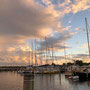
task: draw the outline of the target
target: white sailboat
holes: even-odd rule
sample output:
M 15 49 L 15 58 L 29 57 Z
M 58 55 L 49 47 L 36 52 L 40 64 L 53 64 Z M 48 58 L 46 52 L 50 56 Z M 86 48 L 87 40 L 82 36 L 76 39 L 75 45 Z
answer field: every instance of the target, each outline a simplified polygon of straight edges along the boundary
M 29 65 L 25 67 L 27 68 L 24 69 L 24 71 L 20 72 L 25 75 L 30 75 L 28 76 L 33 75 L 34 75 L 33 63 L 33 55 L 32 58 L 31 58 L 31 53 L 33 53 L 33 50 L 32 52 L 29 50 L 28 49 L 29 54 Z M 32 65 L 30 65 L 31 61 L 30 63 L 30 58 L 31 60 L 32 59 Z

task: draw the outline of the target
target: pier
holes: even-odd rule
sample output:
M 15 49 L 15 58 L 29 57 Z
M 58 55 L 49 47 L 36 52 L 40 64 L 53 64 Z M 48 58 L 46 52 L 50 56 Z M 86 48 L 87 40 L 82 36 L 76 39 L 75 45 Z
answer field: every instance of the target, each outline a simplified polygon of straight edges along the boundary
M 0 71 L 19 71 L 22 67 L 23 69 L 27 66 L 0 66 Z

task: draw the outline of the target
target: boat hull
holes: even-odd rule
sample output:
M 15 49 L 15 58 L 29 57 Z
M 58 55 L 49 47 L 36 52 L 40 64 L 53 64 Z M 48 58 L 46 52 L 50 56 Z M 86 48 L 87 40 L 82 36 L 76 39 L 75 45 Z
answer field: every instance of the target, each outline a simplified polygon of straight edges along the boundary
M 78 72 L 77 71 L 77 75 L 78 75 L 80 80 L 90 80 L 90 73 Z

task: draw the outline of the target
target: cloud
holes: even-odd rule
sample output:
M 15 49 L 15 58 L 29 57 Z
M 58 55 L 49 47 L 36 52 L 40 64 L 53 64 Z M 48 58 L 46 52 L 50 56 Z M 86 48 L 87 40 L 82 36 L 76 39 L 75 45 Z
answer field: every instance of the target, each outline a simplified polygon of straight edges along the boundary
M 88 0 L 75 0 L 75 4 L 72 4 L 72 9 L 73 11 L 71 12 L 75 13 L 86 10 L 86 9 L 90 8 L 90 1 Z
M 16 48 L 10 47 L 9 46 L 8 51 L 10 51 L 11 52 L 16 50 Z
M 49 11 L 48 9 L 45 9 L 41 6 L 36 3 L 34 2 L 36 1 L 28 0 L 13 0 L 15 1 L 10 0 L 6 1 L 8 0 L 2 0 L 4 1 L 0 1 L 0 40 L 1 38 L 0 43 L 8 42 L 6 43 L 21 41 L 28 39 L 31 37 L 42 37 L 47 35 L 48 34 L 52 34 L 52 30 L 50 28 L 54 26 L 55 26 L 56 20 L 56 16 L 50 12 Z
M 89 0 L 74 0 L 74 2 L 70 4 L 69 9 L 71 8 L 70 12 L 74 13 L 74 14 L 78 12 L 86 10 L 90 8 L 90 4 Z
M 64 15 L 70 13 L 76 14 L 77 13 L 81 11 L 82 11 L 86 10 L 90 8 L 90 1 L 88 0 L 71 0 L 73 1 L 69 0 L 62 0 L 62 2 L 59 2 L 59 0 L 57 0 L 58 2 L 58 4 L 56 4 L 56 7 L 59 11 L 60 9 L 61 14 Z M 54 0 L 50 0 L 52 1 Z
M 86 49 L 88 49 L 88 44 L 87 43 L 83 43 L 85 44 L 81 45 L 81 48 Z
M 13 51 L 4 51 L 0 52 L 0 65 L 28 65 L 29 63 L 30 57 L 29 59 L 30 55 L 29 56 L 30 52 L 26 51 L 21 51 L 23 50 L 15 51 L 17 50 Z
M 38 38 L 43 37 L 44 37 L 48 35 L 49 35 L 53 36 L 53 32 L 55 31 L 58 32 L 62 32 L 66 30 L 67 29 L 69 28 L 64 28 L 60 23 L 58 27 L 57 25 L 59 21 L 58 21 L 60 16 L 59 11 L 58 11 L 54 9 L 54 5 L 51 4 L 51 5 L 46 8 L 42 6 L 38 3 L 37 3 L 33 0 L 34 1 L 30 0 L 14 0 L 16 1 L 8 0 L 9 1 L 4 0 L 0 2 L 0 14 L 1 12 L 0 17 L 0 47 L 6 49 L 6 47 L 11 47 L 16 45 L 17 46 L 21 44 L 21 45 L 26 42 L 24 41 L 27 40 L 31 38 L 40 37 Z
M 67 29 L 71 29 L 67 27 L 68 28 L 64 28 L 66 29 L 59 32 L 55 32 L 54 35 L 55 36 L 47 36 L 45 40 L 39 42 L 43 48 L 44 50 L 46 47 L 47 46 L 47 48 L 52 48 L 52 45 L 55 51 L 60 51 L 64 50 L 64 48 L 68 49 L 72 48 L 68 46 L 67 41 L 69 39 L 75 35 L 76 33 L 70 31 Z M 48 45 L 46 45 L 46 44 L 47 44 Z M 41 49 L 41 48 L 40 47 L 40 49 Z
M 15 1 L 9 0 L 2 0 L 4 1 L 0 1 L 0 33 L 0 43 L 3 43 L 4 45 L 8 43 L 22 42 L 30 38 L 37 37 L 43 37 L 49 35 L 53 35 L 53 31 L 52 30 L 59 32 L 60 32 L 66 29 L 61 25 L 61 22 L 62 21 L 59 21 L 61 18 L 62 17 L 67 13 L 74 12 L 72 13 L 79 12 L 75 8 L 79 6 L 80 10 L 78 8 L 77 8 L 79 11 L 82 10 L 86 10 L 82 8 L 88 7 L 85 9 L 89 8 L 89 0 L 79 0 L 81 1 L 75 0 L 73 4 L 70 0 L 66 0 L 62 2 L 62 3 L 57 0 L 57 2 L 56 4 L 52 3 L 55 1 L 51 0 L 42 0 L 43 3 L 47 5 L 47 7 L 45 7 L 39 3 L 38 3 L 33 0 L 13 0 Z M 59 12 L 59 7 L 63 9 L 60 11 Z M 86 5 L 84 6 L 86 7 L 82 7 L 82 4 Z M 57 4 L 58 6 L 59 5 L 57 10 L 56 8 Z M 75 5 L 76 7 L 73 6 Z M 59 22 L 60 24 L 58 24 Z
M 76 13 L 87 9 L 90 8 L 90 4 L 89 0 L 74 0 L 73 2 L 69 0 L 63 0 L 62 2 L 59 0 L 23 0 L 1 0 L 0 3 L 0 52 L 1 52 L 5 53 L 2 55 L 11 55 L 7 53 L 4 52 L 17 52 L 15 53 L 16 55 L 20 50 L 24 52 L 27 51 L 27 46 L 28 48 L 27 42 L 29 39 L 38 38 L 43 38 L 46 36 L 48 36 L 47 41 L 49 45 L 51 45 L 53 44 L 56 50 L 59 51 L 63 49 L 65 47 L 68 49 L 72 47 L 68 47 L 67 41 L 69 39 L 73 37 L 76 33 L 72 32 L 70 29 L 71 26 L 67 26 L 67 27 L 62 26 L 62 22 L 61 20 L 65 14 L 71 13 L 75 14 Z M 5 61 L 8 65 L 11 61 L 11 64 L 18 63 L 19 60 L 20 64 L 24 59 L 25 62 L 26 57 L 22 57 L 21 60 L 22 60 L 21 62 L 19 57 L 18 59 L 18 55 L 15 56 L 17 57 L 9 57 L 7 58 L 11 58 L 6 61 L 5 58 L 0 60 L 2 60 Z M 45 42 L 42 42 L 44 46 L 45 46 Z M 15 58 L 15 61 L 13 61 L 14 59 Z M 78 30 L 78 28 L 75 29 Z M 4 62 L 1 63 L 4 64 Z M 42 3 L 40 2 L 42 1 Z M 29 43 L 31 43 L 30 41 Z M 65 45 L 66 43 L 67 45 Z M 9 60 L 9 63 L 8 61 Z
M 73 30 L 82 30 L 80 28 L 76 28 Z
M 72 58 L 75 58 L 75 60 L 83 60 L 85 62 L 90 62 L 90 58 L 88 54 L 77 54 L 72 56 L 74 57 Z

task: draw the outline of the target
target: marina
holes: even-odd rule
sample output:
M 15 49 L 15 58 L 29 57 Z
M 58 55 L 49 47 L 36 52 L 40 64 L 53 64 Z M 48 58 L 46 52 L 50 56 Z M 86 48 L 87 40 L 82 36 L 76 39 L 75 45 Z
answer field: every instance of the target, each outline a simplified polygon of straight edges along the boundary
M 90 90 L 90 0 L 3 0 L 1 1 L 0 2 L 0 90 Z
M 2 77 L 0 80 L 0 90 L 11 90 L 9 89 L 14 90 L 89 90 L 90 88 L 90 81 L 86 82 L 88 81 L 74 81 L 70 79 L 66 78 L 64 74 L 61 74 L 61 77 L 59 74 L 47 75 L 37 75 L 33 77 L 34 76 L 30 77 L 21 75 L 16 72 L 12 72 L 8 71 L 10 72 L 0 72 L 0 77 Z

